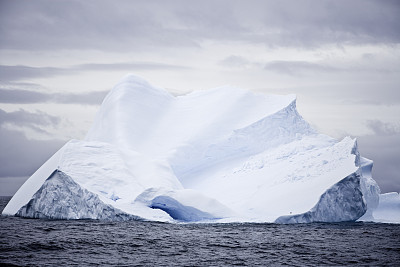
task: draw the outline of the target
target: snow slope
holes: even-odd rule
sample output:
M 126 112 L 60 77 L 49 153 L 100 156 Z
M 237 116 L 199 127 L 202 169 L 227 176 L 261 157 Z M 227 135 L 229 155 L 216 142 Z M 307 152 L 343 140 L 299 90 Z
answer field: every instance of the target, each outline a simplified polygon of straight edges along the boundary
M 203 221 L 221 222 L 244 221 L 289 223 L 322 221 L 326 222 L 355 221 L 367 212 L 370 217 L 379 200 L 379 188 L 371 176 L 372 161 L 362 158 L 358 153 L 356 140 L 347 137 L 340 141 L 318 133 L 297 113 L 295 95 L 283 96 L 258 94 L 231 87 L 223 87 L 175 97 L 163 89 L 154 87 L 142 79 L 129 74 L 107 95 L 85 140 L 71 140 L 40 168 L 19 190 L 4 209 L 3 214 L 31 217 L 78 219 L 84 218 L 118 220 L 141 219 L 164 221 Z

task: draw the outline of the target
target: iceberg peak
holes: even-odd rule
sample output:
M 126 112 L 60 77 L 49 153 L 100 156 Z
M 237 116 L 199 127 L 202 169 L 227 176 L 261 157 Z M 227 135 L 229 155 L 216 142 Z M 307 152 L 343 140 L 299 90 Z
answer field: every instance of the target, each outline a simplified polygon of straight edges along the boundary
M 145 80 L 139 77 L 132 74 L 128 74 L 119 82 L 117 83 L 106 97 L 104 101 L 113 101 L 115 105 L 118 101 L 122 101 L 126 97 L 133 97 L 142 98 L 146 96 L 150 97 L 159 96 L 163 96 L 169 98 L 173 97 L 169 92 L 162 88 L 155 87 Z

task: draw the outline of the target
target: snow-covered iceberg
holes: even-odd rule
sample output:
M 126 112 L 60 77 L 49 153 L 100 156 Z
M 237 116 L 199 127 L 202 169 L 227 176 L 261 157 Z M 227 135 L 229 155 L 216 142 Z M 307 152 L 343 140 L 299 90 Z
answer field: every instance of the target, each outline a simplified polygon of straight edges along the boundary
M 139 219 L 163 221 L 206 222 L 272 222 L 287 223 L 355 221 L 378 206 L 379 198 L 379 188 L 371 176 L 372 161 L 360 157 L 356 140 L 347 137 L 340 141 L 318 133 L 297 113 L 295 95 L 264 95 L 230 87 L 194 92 L 181 96 L 174 96 L 133 75 L 129 75 L 114 87 L 104 100 L 92 127 L 84 140 L 72 140 L 65 145 L 27 180 L 4 209 L 3 214 L 40 218 L 124 220 Z
M 399 193 L 395 192 L 387 193 L 379 195 L 379 204 L 372 212 L 369 216 L 364 216 L 360 218 L 360 220 L 367 221 L 372 221 L 386 223 L 400 223 L 400 197 Z

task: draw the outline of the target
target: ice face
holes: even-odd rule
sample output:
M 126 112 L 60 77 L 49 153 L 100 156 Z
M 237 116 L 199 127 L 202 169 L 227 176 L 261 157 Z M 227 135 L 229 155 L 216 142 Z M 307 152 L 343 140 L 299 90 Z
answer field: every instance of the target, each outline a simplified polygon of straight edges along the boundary
M 17 216 L 35 218 L 58 219 L 94 219 L 118 221 L 135 220 L 141 219 L 139 217 L 125 213 L 101 201 L 98 196 L 81 187 L 76 183 L 67 175 L 61 171 L 55 170 L 27 204 L 20 208 L 16 214 Z
M 2 214 L 44 218 L 75 219 L 86 218 L 108 220 L 144 219 L 161 221 L 266 222 L 296 223 L 317 221 L 332 222 L 358 220 L 368 209 L 373 210 L 377 205 L 379 189 L 370 174 L 372 162 L 360 157 L 355 140 L 348 137 L 338 141 L 316 132 L 297 112 L 295 96 L 275 96 L 258 94 L 230 87 L 194 92 L 187 95 L 175 97 L 163 89 L 154 87 L 140 78 L 131 75 L 126 77 L 107 95 L 85 140 L 71 140 L 33 175 L 19 190 L 4 210 Z
M 363 199 L 363 195 L 360 188 L 360 175 L 355 173 L 348 176 L 328 189 L 321 197 L 316 206 L 315 206 L 309 211 L 305 213 L 291 216 L 281 216 L 274 222 L 281 223 L 300 223 L 323 222 L 339 222 L 354 221 L 361 217 L 366 212 L 367 208 Z

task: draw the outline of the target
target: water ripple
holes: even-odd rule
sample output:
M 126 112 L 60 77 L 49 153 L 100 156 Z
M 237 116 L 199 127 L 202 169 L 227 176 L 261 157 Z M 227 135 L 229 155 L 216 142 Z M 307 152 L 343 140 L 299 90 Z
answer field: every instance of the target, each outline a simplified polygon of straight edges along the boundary
M 397 266 L 400 261 L 400 225 L 368 223 L 312 224 L 292 225 L 258 224 L 171 224 L 152 222 L 141 222 L 135 221 L 114 223 L 85 220 L 81 221 L 41 220 L 1 216 L 0 221 L 0 265 L 17 266 L 63 266 L 67 265 L 86 266 L 96 265 L 115 266 L 264 266 L 279 266 L 283 265 L 298 266 L 317 266 L 326 265 L 331 266 L 346 265 L 369 266 Z M 2 210 L 9 199 L 5 200 L 0 198 L 0 210 Z

